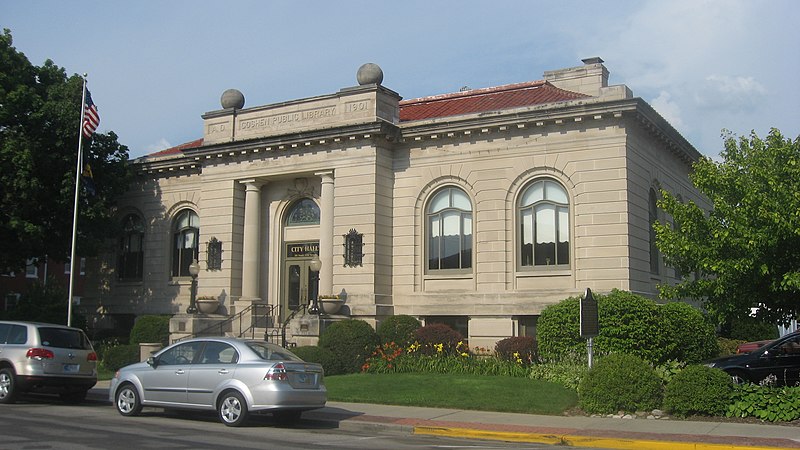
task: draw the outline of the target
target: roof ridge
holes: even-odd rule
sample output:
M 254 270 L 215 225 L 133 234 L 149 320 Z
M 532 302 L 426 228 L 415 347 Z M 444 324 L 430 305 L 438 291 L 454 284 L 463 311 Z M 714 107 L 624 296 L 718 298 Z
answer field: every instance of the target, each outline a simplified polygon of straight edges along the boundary
M 199 147 L 203 145 L 204 138 L 200 138 L 188 142 L 157 151 L 143 156 L 150 157 L 165 156 L 167 155 L 176 154 L 185 150 Z
M 547 85 L 554 86 L 546 80 L 536 80 L 532 81 L 522 82 L 482 88 L 472 89 L 465 91 L 441 94 L 400 101 L 400 105 L 403 106 L 419 103 L 467 97 L 514 90 L 519 90 L 539 87 Z

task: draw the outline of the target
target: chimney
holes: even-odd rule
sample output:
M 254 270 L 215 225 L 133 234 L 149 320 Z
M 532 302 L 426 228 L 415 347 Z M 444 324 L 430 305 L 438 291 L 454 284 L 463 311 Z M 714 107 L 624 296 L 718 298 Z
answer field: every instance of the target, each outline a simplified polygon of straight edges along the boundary
M 545 80 L 549 82 L 555 86 L 568 91 L 578 92 L 592 96 L 597 97 L 601 96 L 601 89 L 608 87 L 608 79 L 609 73 L 607 69 L 603 64 L 604 61 L 599 57 L 586 58 L 582 60 L 583 66 L 550 71 L 545 71 L 544 76 Z

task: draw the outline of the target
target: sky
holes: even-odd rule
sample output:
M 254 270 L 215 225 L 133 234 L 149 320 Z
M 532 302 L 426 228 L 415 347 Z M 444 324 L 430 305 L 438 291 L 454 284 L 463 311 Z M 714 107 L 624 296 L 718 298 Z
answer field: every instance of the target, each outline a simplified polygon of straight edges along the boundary
M 479 88 L 543 79 L 543 72 L 582 65 L 581 58 L 601 57 L 610 72 L 609 85 L 624 84 L 649 103 L 702 153 L 717 159 L 723 147 L 722 129 L 744 137 L 752 131 L 763 138 L 773 127 L 792 139 L 800 135 L 800 0 L 690 0 L 526 1 L 420 0 L 386 1 L 146 0 L 128 1 L 0 0 L 0 27 L 10 29 L 14 47 L 39 67 L 49 58 L 69 74 L 88 73 L 88 85 L 101 116 L 99 132 L 114 131 L 132 159 L 203 137 L 202 114 L 220 109 L 220 98 L 225 89 L 234 88 L 245 94 L 245 108 L 328 94 L 356 85 L 356 72 L 363 63 L 377 63 L 384 72 L 383 84 L 407 99 L 458 91 L 462 87 Z

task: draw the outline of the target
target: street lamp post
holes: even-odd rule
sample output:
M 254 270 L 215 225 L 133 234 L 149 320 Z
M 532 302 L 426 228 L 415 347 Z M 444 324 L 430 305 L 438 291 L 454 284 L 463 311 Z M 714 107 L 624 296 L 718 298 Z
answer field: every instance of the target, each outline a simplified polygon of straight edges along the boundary
M 315 283 L 313 295 L 311 299 L 312 302 L 309 308 L 309 312 L 313 314 L 319 314 L 318 294 L 319 295 L 318 289 L 319 273 L 323 264 L 319 258 L 316 254 L 309 263 L 309 268 L 311 272 L 315 274 L 314 279 L 314 283 Z
M 200 269 L 198 261 L 194 260 L 188 267 L 189 273 L 192 278 L 190 292 L 190 303 L 188 308 L 186 312 L 189 314 L 196 314 L 198 310 L 196 306 L 197 286 L 197 278 Z

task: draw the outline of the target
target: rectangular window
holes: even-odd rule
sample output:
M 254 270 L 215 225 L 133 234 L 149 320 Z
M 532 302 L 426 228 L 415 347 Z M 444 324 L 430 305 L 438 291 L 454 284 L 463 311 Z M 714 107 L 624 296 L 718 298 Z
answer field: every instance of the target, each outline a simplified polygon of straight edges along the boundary
M 8 311 L 14 308 L 18 305 L 21 294 L 17 293 L 7 293 L 5 299 L 4 310 Z
M 32 258 L 28 258 L 26 265 L 26 278 L 38 278 L 38 261 Z

